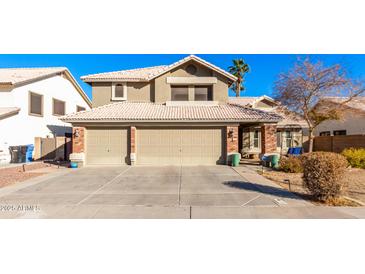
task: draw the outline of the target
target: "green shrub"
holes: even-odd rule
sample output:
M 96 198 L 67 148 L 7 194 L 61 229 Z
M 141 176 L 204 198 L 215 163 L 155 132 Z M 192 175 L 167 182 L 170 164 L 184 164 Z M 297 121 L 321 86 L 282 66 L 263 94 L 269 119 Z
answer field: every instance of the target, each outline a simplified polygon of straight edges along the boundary
M 345 157 L 340 154 L 329 152 L 314 152 L 308 154 L 303 157 L 303 183 L 305 188 L 316 198 L 320 200 L 327 200 L 331 198 L 337 198 L 341 193 L 344 187 L 342 179 L 346 170 L 348 163 Z
M 279 167 L 281 171 L 289 173 L 299 173 L 303 172 L 303 168 L 302 157 L 300 156 L 293 156 L 285 157 L 287 156 L 282 156 L 280 159 L 279 163 Z
M 365 148 L 349 148 L 344 150 L 343 149 L 342 155 L 345 156 L 351 166 L 352 167 L 361 168 L 365 169 Z

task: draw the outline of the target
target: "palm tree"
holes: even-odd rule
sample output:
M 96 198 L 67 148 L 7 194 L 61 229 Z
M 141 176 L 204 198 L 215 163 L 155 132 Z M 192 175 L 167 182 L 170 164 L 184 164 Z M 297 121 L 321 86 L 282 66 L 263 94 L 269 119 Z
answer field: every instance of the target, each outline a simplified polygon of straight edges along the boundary
M 250 69 L 247 63 L 242 59 L 236 59 L 234 60 L 233 61 L 233 66 L 230 66 L 229 68 L 229 72 L 235 76 L 237 77 L 237 81 L 232 84 L 232 89 L 234 89 L 236 94 L 236 98 L 240 96 L 240 92 L 244 90 L 245 89 L 243 85 L 244 81 L 244 75 L 250 71 Z

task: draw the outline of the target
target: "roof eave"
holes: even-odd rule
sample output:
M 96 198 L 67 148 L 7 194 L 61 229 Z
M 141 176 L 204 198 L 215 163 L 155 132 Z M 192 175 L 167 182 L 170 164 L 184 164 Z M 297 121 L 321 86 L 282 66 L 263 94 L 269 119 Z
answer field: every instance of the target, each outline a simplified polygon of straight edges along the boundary
M 20 109 L 21 108 L 17 108 L 13 110 L 6 113 L 0 114 L 0 118 L 8 117 L 9 116 L 19 113 Z
M 61 121 L 69 123 L 165 123 L 163 122 L 170 123 L 277 123 L 281 121 L 282 120 L 278 120 L 256 119 L 251 119 L 253 120 L 246 119 L 238 120 L 240 119 L 226 120 L 187 120 L 182 119 L 176 120 L 144 120 L 140 119 L 134 120 L 109 119 L 60 119 Z
M 82 81 L 86 83 L 101 82 L 147 82 L 151 81 L 147 79 L 135 79 L 129 78 L 125 79 L 115 78 L 111 78 L 95 79 L 81 78 Z
M 70 71 L 66 68 L 64 72 L 68 78 L 69 79 L 80 94 L 82 97 L 86 102 L 90 108 L 92 107 L 92 103 L 91 101 L 84 91 L 73 76 Z

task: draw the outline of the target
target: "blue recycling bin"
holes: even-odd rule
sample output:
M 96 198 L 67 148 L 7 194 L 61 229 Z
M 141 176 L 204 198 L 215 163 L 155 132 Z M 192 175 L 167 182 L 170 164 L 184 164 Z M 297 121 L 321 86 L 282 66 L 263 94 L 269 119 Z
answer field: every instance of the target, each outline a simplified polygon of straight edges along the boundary
M 29 162 L 33 161 L 33 157 L 31 156 L 33 156 L 34 146 L 33 144 L 30 144 L 26 146 L 26 153 L 25 162 Z

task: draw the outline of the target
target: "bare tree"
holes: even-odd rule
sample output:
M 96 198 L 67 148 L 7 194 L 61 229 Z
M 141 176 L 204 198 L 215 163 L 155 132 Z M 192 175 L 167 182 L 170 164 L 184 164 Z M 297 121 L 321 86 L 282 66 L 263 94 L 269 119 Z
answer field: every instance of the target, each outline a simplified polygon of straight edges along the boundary
M 311 62 L 308 58 L 303 60 L 299 60 L 292 69 L 285 73 L 280 74 L 275 84 L 274 98 L 279 101 L 290 110 L 302 116 L 308 124 L 309 132 L 309 152 L 313 151 L 313 132 L 316 126 L 326 120 L 337 120 L 342 117 L 343 109 L 345 109 L 340 106 L 344 106 L 354 98 L 365 91 L 363 83 L 352 79 L 347 76 L 343 68 L 339 64 L 328 67 L 325 67 L 322 62 Z M 339 96 L 347 98 L 338 105 L 325 103 L 325 97 L 329 96 Z

